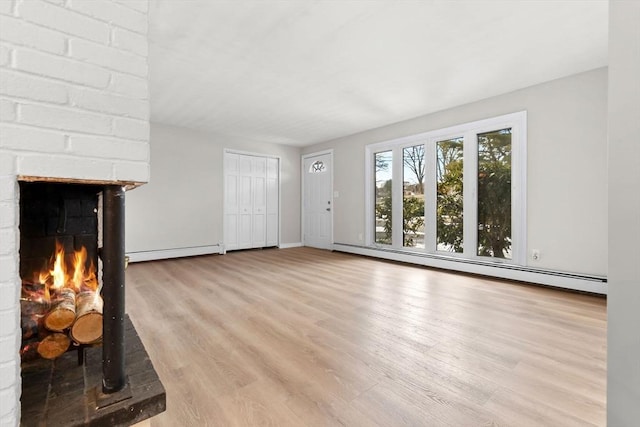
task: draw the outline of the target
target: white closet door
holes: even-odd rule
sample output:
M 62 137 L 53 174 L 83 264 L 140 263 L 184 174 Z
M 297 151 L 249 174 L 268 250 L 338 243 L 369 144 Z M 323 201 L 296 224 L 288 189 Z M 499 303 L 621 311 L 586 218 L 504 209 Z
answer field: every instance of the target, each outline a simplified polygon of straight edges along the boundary
M 278 234 L 279 198 L 279 163 L 278 159 L 272 158 L 267 158 L 266 189 L 267 202 L 266 211 L 266 246 L 277 246 L 279 242 Z
M 253 200 L 252 223 L 252 247 L 256 248 L 266 246 L 266 207 L 267 203 L 266 192 L 266 158 L 262 157 L 252 157 L 252 163 L 253 169 L 252 173 L 253 179 Z
M 252 248 L 253 206 L 253 188 L 252 157 L 243 155 L 239 155 L 239 175 L 238 198 L 239 207 L 238 230 L 238 249 Z
M 279 203 L 278 199 L 279 195 L 279 159 L 225 152 L 224 159 L 225 176 L 224 201 L 224 242 L 226 250 L 255 248 L 278 245 Z
M 238 222 L 239 206 L 238 202 L 239 186 L 239 155 L 231 153 L 226 153 L 224 159 L 225 177 L 224 200 L 224 240 L 226 250 L 238 249 Z

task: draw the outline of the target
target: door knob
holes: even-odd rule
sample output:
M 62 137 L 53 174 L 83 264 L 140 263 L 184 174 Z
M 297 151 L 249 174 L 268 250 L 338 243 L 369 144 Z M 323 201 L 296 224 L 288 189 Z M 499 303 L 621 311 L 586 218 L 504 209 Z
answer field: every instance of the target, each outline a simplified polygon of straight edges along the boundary
M 326 211 L 330 211 L 331 209 L 330 208 L 326 208 Z

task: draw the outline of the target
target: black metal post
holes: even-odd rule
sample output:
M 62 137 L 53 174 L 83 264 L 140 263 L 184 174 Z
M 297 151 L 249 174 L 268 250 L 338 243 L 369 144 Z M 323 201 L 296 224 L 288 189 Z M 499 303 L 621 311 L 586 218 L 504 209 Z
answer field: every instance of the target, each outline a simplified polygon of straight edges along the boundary
M 125 250 L 125 194 L 122 186 L 110 185 L 104 187 L 103 198 L 103 248 L 102 252 L 103 268 L 103 298 L 104 302 L 103 315 L 103 384 L 102 389 L 104 393 L 114 393 L 124 388 L 126 380 L 124 359 L 125 355 L 124 330 L 125 298 L 125 274 L 124 270 Z

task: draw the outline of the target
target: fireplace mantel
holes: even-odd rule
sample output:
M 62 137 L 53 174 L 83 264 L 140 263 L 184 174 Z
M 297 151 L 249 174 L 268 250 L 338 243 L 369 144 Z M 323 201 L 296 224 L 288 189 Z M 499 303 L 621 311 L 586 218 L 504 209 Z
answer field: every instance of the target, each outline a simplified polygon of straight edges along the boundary
M 125 189 L 130 190 L 145 184 L 145 182 L 117 180 L 111 180 L 89 179 L 49 177 L 22 175 L 18 175 L 16 180 L 24 182 L 38 182 L 61 183 L 78 184 L 101 185 L 119 185 L 125 187 Z

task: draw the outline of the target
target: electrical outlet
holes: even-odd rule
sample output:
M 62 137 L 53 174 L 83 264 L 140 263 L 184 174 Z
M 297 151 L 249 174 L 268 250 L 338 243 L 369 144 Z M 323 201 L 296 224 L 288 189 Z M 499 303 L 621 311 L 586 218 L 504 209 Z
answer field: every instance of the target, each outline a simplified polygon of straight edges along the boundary
M 535 261 L 539 261 L 541 256 L 540 251 L 541 250 L 536 249 L 532 249 L 532 259 Z
M 359 233 L 358 235 L 358 239 L 359 241 L 363 241 L 363 233 Z

